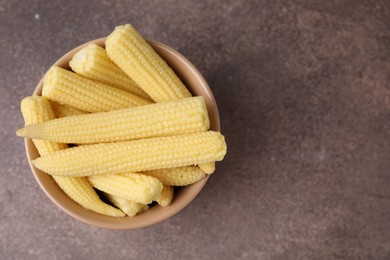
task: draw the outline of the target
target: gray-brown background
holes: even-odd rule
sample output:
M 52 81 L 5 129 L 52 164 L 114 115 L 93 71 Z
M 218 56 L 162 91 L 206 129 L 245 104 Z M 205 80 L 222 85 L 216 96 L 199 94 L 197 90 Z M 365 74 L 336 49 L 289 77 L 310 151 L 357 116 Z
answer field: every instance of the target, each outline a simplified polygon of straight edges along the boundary
M 390 121 L 390 30 L 390 4 L 388 0 L 368 1 L 353 0 L 309 1 L 243 1 L 238 0 L 222 1 L 12 1 L 0 0 L 0 111 L 1 177 L 0 200 L 0 259 L 390 259 Z M 58 57 L 79 44 L 108 34 L 115 25 L 131 22 L 144 36 L 161 41 L 180 51 L 198 67 L 210 84 L 218 102 L 223 130 L 229 146 L 228 155 L 198 197 L 179 214 L 158 225 L 136 231 L 114 231 L 98 229 L 76 221 L 59 210 L 41 191 L 28 168 L 22 140 L 15 137 L 14 131 L 23 125 L 19 109 L 20 100 L 31 93 L 41 76 Z

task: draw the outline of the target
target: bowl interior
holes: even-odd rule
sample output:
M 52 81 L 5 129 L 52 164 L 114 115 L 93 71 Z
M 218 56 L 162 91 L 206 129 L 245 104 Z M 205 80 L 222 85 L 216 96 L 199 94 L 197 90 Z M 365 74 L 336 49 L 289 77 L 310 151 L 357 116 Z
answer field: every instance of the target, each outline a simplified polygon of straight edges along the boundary
M 71 216 L 79 220 L 88 224 L 104 228 L 117 229 L 133 229 L 148 226 L 164 220 L 170 217 L 178 212 L 191 202 L 200 191 L 208 179 L 208 176 L 202 180 L 194 184 L 177 189 L 174 199 L 169 207 L 152 206 L 148 211 L 134 217 L 128 217 L 118 218 L 106 216 L 87 210 L 80 206 L 72 200 L 60 189 L 51 176 L 43 172 L 36 168 L 31 164 L 31 160 L 36 159 L 39 155 L 33 143 L 30 139 L 25 139 L 26 152 L 30 166 L 35 177 L 41 188 L 52 201 L 61 209 Z M 212 93 L 207 83 L 198 70 L 183 56 L 176 51 L 166 45 L 149 39 L 148 41 L 158 54 L 162 57 L 181 79 L 194 96 L 204 96 L 209 113 L 211 130 L 220 131 L 220 126 L 219 117 L 216 103 Z M 105 38 L 100 38 L 82 45 L 72 50 L 59 59 L 54 65 L 67 69 L 69 69 L 68 63 L 75 53 L 89 43 L 95 43 L 104 47 Z M 33 94 L 41 96 L 43 84 L 43 76 Z

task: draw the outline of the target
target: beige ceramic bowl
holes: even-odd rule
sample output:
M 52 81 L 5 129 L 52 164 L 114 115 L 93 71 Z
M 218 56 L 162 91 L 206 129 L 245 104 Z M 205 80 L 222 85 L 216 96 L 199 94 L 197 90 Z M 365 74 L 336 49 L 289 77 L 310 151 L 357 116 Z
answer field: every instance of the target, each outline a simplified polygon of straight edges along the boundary
M 200 191 L 207 181 L 208 177 L 194 184 L 180 188 L 177 192 L 171 205 L 167 207 L 154 206 L 144 213 L 133 217 L 128 217 L 118 218 L 106 216 L 86 210 L 70 199 L 57 185 L 53 180 L 51 176 L 35 168 L 31 163 L 32 160 L 38 157 L 38 153 L 34 145 L 30 139 L 25 139 L 25 144 L 28 160 L 33 173 L 37 181 L 42 189 L 51 200 L 61 209 L 71 216 L 83 222 L 99 227 L 113 229 L 132 229 L 144 227 L 160 222 L 172 216 L 177 213 L 190 203 Z M 211 130 L 220 131 L 220 126 L 219 117 L 216 103 L 212 93 L 208 85 L 203 77 L 193 64 L 178 52 L 167 46 L 156 41 L 148 40 L 157 53 L 165 60 L 181 79 L 184 83 L 195 96 L 204 96 L 207 106 L 209 114 L 211 126 Z M 68 63 L 74 54 L 87 44 L 94 43 L 104 47 L 105 38 L 101 38 L 82 45 L 69 52 L 59 59 L 54 65 L 64 68 L 69 69 Z M 34 94 L 41 95 L 43 83 L 43 77 L 35 89 Z

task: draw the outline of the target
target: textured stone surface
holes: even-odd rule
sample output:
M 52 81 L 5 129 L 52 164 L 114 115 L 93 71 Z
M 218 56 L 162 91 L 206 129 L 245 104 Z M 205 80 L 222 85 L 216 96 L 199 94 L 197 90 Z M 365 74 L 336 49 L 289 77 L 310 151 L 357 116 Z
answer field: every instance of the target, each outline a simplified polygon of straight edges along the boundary
M 390 50 L 390 4 L 387 0 L 311 1 L 248 1 L 240 0 L 218 1 L 8 1 L 0 0 L 0 146 L 1 183 L 0 196 L 0 259 L 339 259 L 390 259 Z M 44 72 L 62 54 L 83 42 L 107 35 L 115 25 L 131 22 L 145 36 L 168 44 L 187 56 L 201 71 L 211 86 L 218 102 L 223 129 L 229 148 L 228 156 L 193 203 L 177 215 L 158 225 L 136 231 L 114 231 L 98 229 L 79 222 L 61 212 L 41 191 L 30 172 L 24 152 L 23 140 L 15 137 L 14 131 L 24 124 L 18 107 L 20 100 L 31 92 Z

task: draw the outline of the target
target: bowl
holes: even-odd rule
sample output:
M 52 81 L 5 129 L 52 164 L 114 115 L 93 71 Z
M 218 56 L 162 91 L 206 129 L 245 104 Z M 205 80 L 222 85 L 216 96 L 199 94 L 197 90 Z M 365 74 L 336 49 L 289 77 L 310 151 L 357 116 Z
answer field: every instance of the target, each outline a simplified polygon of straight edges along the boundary
M 59 187 L 54 181 L 52 177 L 36 168 L 30 162 L 40 156 L 39 155 L 31 139 L 25 139 L 25 145 L 28 161 L 35 178 L 41 188 L 45 193 L 59 208 L 72 217 L 83 222 L 97 227 L 122 230 L 146 227 L 160 222 L 167 219 L 180 211 L 190 203 L 198 194 L 208 180 L 208 176 L 198 182 L 188 186 L 178 188 L 171 204 L 167 207 L 153 206 L 147 211 L 133 217 L 125 217 L 119 218 L 102 215 L 88 210 L 79 205 L 68 197 Z M 217 106 L 211 90 L 202 75 L 191 62 L 178 52 L 166 45 L 153 40 L 146 40 L 154 49 L 168 64 L 175 72 L 194 96 L 202 95 L 205 99 L 210 119 L 210 130 L 220 131 L 220 124 Z M 81 45 L 62 56 L 58 61 L 52 64 L 66 69 L 70 69 L 68 64 L 74 54 L 89 43 L 94 43 L 103 47 L 106 38 L 100 38 Z M 43 84 L 43 76 L 34 90 L 34 95 L 41 95 Z

